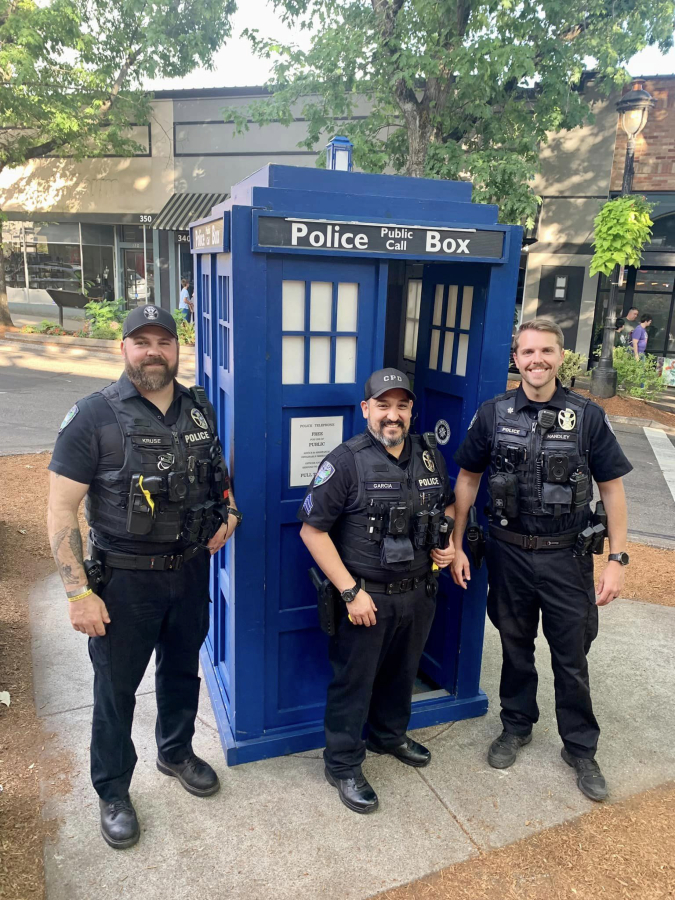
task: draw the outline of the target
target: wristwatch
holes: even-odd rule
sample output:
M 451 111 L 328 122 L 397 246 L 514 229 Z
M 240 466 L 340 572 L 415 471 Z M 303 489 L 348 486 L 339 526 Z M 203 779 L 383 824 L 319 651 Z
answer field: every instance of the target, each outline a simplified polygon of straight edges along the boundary
M 353 601 L 361 588 L 358 582 L 351 588 L 341 592 L 341 597 L 344 602 L 348 604 Z
M 243 518 L 243 514 L 240 510 L 233 507 L 228 507 L 228 516 L 230 515 L 234 516 L 237 520 L 237 527 L 241 524 Z
M 629 557 L 628 553 L 624 552 L 618 553 L 610 553 L 608 557 L 608 561 L 614 561 L 619 562 L 623 566 L 629 565 Z

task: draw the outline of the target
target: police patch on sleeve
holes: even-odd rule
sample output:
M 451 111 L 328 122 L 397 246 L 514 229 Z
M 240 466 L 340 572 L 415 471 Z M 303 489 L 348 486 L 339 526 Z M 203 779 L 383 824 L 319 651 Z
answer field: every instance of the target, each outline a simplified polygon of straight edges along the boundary
M 310 492 L 305 499 L 303 506 L 303 510 L 308 517 L 311 513 L 313 506 L 312 494 Z
M 335 472 L 335 468 L 329 461 L 324 461 L 319 468 L 314 479 L 313 486 L 317 487 L 327 482 Z
M 604 420 L 607 426 L 612 434 L 615 435 L 615 433 L 612 426 L 607 413 L 605 413 Z
M 59 435 L 75 417 L 79 412 L 79 408 L 76 403 L 67 413 L 62 422 L 59 429 Z
M 471 429 L 474 424 L 476 420 L 478 415 L 478 411 L 476 411 L 473 416 L 469 425 L 467 431 Z

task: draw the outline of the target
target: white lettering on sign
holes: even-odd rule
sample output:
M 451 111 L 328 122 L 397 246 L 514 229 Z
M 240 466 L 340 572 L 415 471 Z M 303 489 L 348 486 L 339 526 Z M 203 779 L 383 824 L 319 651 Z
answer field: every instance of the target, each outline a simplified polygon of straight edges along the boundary
M 343 441 L 343 416 L 318 419 L 310 418 L 291 418 L 289 465 L 289 487 L 306 487 L 313 479 L 322 460 Z
M 469 246 L 470 239 L 448 238 L 442 241 L 440 232 L 434 231 L 427 231 L 426 236 L 426 248 L 427 252 L 440 252 L 441 250 L 445 253 L 460 253 L 469 254 Z
M 340 225 L 329 224 L 325 230 L 316 229 L 310 232 L 306 224 L 298 222 L 292 222 L 291 245 L 297 247 L 300 243 L 300 239 L 307 237 L 311 246 L 316 248 L 323 247 L 330 249 L 351 249 L 355 247 L 359 249 L 368 249 L 368 237 L 362 234 L 356 236 L 350 231 L 343 231 Z
M 213 247 L 219 247 L 222 243 L 222 226 L 223 224 L 221 220 L 201 226 L 196 226 L 193 230 L 193 240 L 195 249 L 203 249 Z

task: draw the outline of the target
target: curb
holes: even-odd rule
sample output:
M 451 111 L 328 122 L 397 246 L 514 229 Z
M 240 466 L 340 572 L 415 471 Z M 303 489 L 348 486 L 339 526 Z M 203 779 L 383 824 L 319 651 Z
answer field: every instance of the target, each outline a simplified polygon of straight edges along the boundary
M 43 335 L 18 332 L 5 332 L 4 340 L 12 342 L 25 343 L 34 343 L 44 346 L 51 346 L 56 347 L 63 346 L 87 349 L 95 349 L 117 355 L 119 349 L 117 340 L 107 340 L 88 338 L 80 338 L 72 336 Z
M 675 435 L 675 428 L 664 424 L 657 421 L 645 418 L 620 416 L 616 415 L 608 415 L 609 421 L 615 424 L 631 425 L 641 427 L 649 427 L 661 430 L 670 435 Z

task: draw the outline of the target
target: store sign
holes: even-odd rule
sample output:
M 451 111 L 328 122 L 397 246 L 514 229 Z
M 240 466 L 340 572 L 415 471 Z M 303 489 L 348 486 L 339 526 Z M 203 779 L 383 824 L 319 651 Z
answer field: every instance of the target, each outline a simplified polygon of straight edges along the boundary
M 322 460 L 343 441 L 343 416 L 315 418 L 292 418 L 290 438 L 290 487 L 307 487 L 313 479 Z
M 200 252 L 229 252 L 229 213 L 226 213 L 223 218 L 205 224 L 193 226 L 190 230 L 191 236 L 191 247 L 193 251 Z
M 488 258 L 502 259 L 504 251 L 504 232 L 453 228 L 316 220 L 267 216 L 260 215 L 258 219 L 257 249 L 277 248 L 289 251 L 362 255 L 374 254 L 403 255 L 417 258 L 456 259 Z

